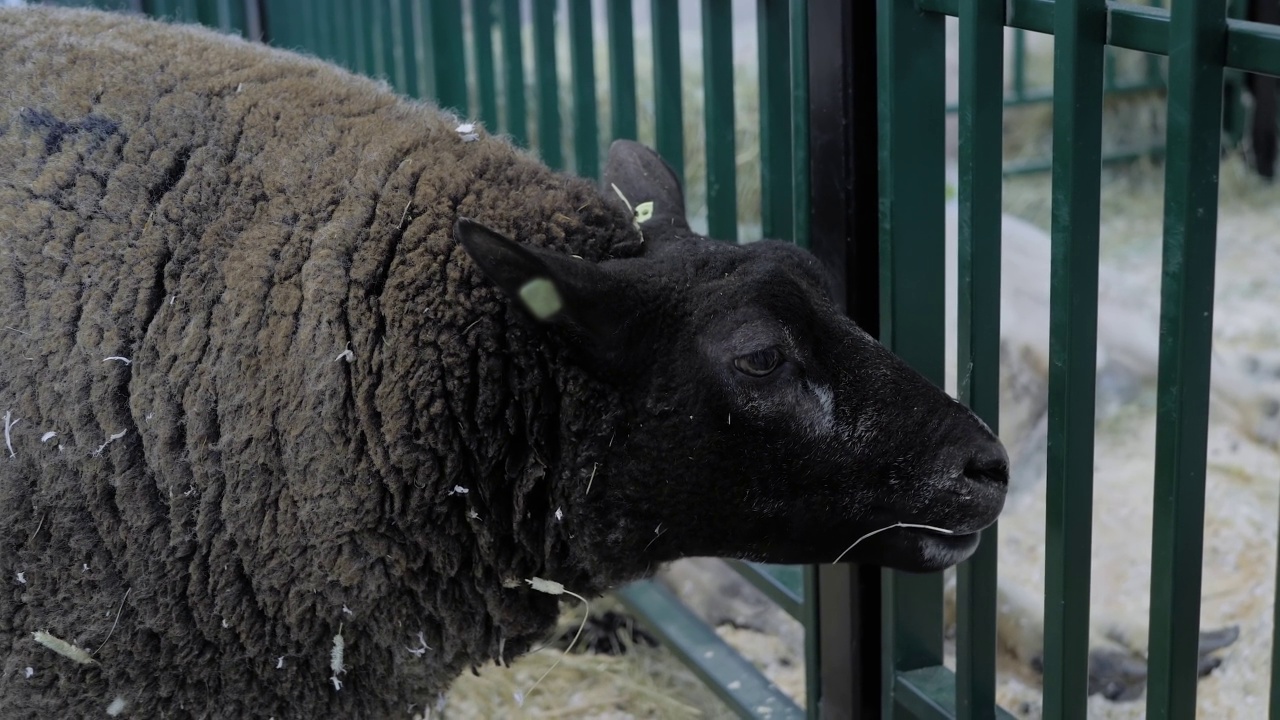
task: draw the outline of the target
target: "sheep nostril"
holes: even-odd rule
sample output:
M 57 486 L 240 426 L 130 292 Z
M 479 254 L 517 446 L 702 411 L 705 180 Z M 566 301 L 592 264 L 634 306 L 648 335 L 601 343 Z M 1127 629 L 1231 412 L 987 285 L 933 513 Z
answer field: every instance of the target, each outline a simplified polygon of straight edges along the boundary
M 964 470 L 964 476 L 974 482 L 990 482 L 1003 485 L 1007 485 L 1009 478 L 1009 465 L 1007 453 L 1001 445 L 997 443 L 979 448 L 969 459 Z

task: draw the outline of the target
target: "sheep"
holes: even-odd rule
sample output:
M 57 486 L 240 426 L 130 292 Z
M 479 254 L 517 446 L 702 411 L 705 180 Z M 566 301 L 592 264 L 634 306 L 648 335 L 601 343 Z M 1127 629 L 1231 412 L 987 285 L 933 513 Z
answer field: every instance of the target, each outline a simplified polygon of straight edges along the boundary
M 851 561 L 929 572 L 963 561 L 1002 509 L 1009 470 L 1004 446 L 977 417 L 858 328 L 828 299 L 826 273 L 814 257 L 784 242 L 720 243 L 690 231 L 678 180 L 657 154 L 633 141 L 610 146 L 602 186 L 556 172 L 481 127 L 320 61 L 191 27 L 87 10 L 0 10 L 0 314 L 0 400 L 13 453 L 0 464 L 0 578 L 23 577 L 0 594 L 0 692 L 9 718 L 121 713 L 141 717 L 393 717 L 435 701 L 461 671 L 516 659 L 553 629 L 561 592 L 596 597 L 684 556 L 727 556 L 774 562 Z

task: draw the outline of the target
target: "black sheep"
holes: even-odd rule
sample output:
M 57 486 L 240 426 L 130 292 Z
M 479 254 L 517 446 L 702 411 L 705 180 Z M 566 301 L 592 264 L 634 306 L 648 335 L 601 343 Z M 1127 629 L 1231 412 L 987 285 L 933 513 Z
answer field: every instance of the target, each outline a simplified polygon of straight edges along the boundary
M 527 154 L 434 108 L 318 61 L 201 30 L 111 14 L 29 8 L 0 11 L 0 368 L 6 454 L 0 467 L 0 698 L 5 718 L 82 717 L 112 709 L 134 717 L 385 717 L 433 700 L 461 670 L 517 657 L 553 629 L 559 599 L 530 585 L 541 578 L 588 597 L 622 585 L 680 556 L 719 555 L 782 562 L 834 561 L 859 537 L 897 522 L 937 525 L 951 534 L 905 527 L 871 536 L 845 557 L 912 570 L 940 569 L 966 558 L 1004 504 L 1005 452 L 983 423 L 860 331 L 827 300 L 821 271 L 810 255 L 780 242 L 737 247 L 695 236 L 685 223 L 679 184 L 655 154 L 632 142 L 613 145 L 604 189 L 549 170 Z M 640 224 L 622 200 L 653 212 Z

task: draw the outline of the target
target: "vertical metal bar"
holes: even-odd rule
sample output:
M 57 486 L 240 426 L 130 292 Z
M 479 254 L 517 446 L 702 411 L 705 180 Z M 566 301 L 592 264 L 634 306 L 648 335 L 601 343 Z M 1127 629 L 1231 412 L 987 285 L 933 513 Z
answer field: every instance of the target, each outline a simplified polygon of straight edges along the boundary
M 522 146 L 528 143 L 527 119 L 521 26 L 520 5 L 519 0 L 501 0 L 501 14 L 502 56 L 504 75 L 505 114 L 505 130 L 515 143 Z
M 1147 716 L 1153 720 L 1196 717 L 1196 701 L 1210 371 L 1218 201 L 1219 137 L 1221 128 L 1223 67 L 1226 33 L 1226 6 L 1223 2 L 1174 3 L 1171 10 L 1163 265 L 1156 440 Z
M 613 138 L 637 139 L 638 135 L 637 128 L 637 118 L 633 14 L 631 0 L 608 0 L 606 5 L 608 41 L 610 62 L 610 91 L 612 134 Z
M 706 146 L 708 235 L 719 240 L 735 241 L 737 236 L 735 130 L 733 96 L 733 82 L 732 9 L 730 0 L 702 0 L 702 34 L 704 77 L 704 110 Z
M 792 226 L 789 231 L 790 240 L 803 247 L 810 247 L 809 236 L 810 206 L 808 193 L 809 183 L 809 111 L 808 36 L 806 0 L 787 0 L 791 81 L 792 143 Z M 811 565 L 803 569 L 803 606 L 800 618 L 804 629 L 806 688 L 806 716 L 808 720 L 819 720 L 823 705 L 822 664 L 822 643 L 823 627 L 820 620 L 820 606 L 819 567 Z M 874 72 L 870 79 L 874 88 Z
M 942 15 L 917 11 L 914 0 L 886 0 L 881 3 L 878 30 L 880 161 L 881 341 L 940 388 L 945 380 L 945 204 L 945 28 Z M 883 696 L 886 707 L 893 707 L 898 672 L 943 664 L 942 573 L 912 574 L 886 570 L 883 574 L 884 658 Z
M 1013 51 L 1013 98 L 1019 100 L 1025 99 L 1026 93 L 1026 31 L 1022 29 L 1015 29 L 1013 37 L 1014 46 Z
M 415 0 L 385 0 L 387 4 L 381 30 L 384 40 L 385 61 L 390 82 L 397 91 L 408 94 L 412 91 L 408 84 L 408 69 L 412 55 L 410 44 L 412 42 L 413 24 L 404 22 L 405 17 L 411 17 L 411 4 Z
M 1089 613 L 1093 481 L 1101 151 L 1102 77 L 1107 18 L 1105 0 L 1060 0 L 1055 4 L 1054 83 L 1050 320 L 1050 348 L 1046 522 L 1046 577 L 1044 678 L 1045 720 L 1086 717 Z
M 834 302 L 872 336 L 880 334 L 878 188 L 879 159 L 876 109 L 878 105 L 876 23 L 881 4 L 872 2 L 849 3 L 844 0 L 792 0 L 792 20 L 805 29 L 793 33 L 793 48 L 804 51 L 793 68 L 804 68 L 807 82 L 798 77 L 795 87 L 808 97 L 807 116 L 797 116 L 796 125 L 807 128 L 808 144 L 796 157 L 798 169 L 807 166 L 806 192 L 797 194 L 797 215 L 806 217 L 810 250 L 832 271 Z M 824 718 L 879 718 L 881 710 L 881 571 L 876 567 L 843 564 L 818 566 L 815 592 L 805 597 L 817 602 L 818 640 L 820 697 L 816 701 Z
M 1147 84 L 1151 87 L 1164 87 L 1164 79 L 1161 69 L 1161 57 L 1154 54 L 1146 54 L 1146 78 Z M 1152 7 L 1164 7 L 1164 0 L 1148 0 L 1147 4 Z
M 403 47 L 396 47 L 399 43 L 399 5 L 402 0 L 377 0 L 383 14 L 378 32 L 381 43 L 381 58 L 383 58 L 383 69 L 389 85 L 403 92 L 404 70 L 401 62 L 404 58 Z
M 297 25 L 296 43 L 308 53 L 314 53 L 317 45 L 316 38 L 316 29 L 313 14 L 307 10 L 303 4 L 295 5 L 296 11 L 290 21 Z
M 958 294 L 957 357 L 958 394 L 961 400 L 998 433 L 1001 258 L 1001 226 L 1004 5 L 983 0 L 960 0 L 959 156 L 957 279 Z M 956 708 L 958 720 L 995 720 L 997 526 L 985 530 L 976 554 L 957 568 Z
M 561 135 L 562 131 L 555 40 L 555 15 L 557 3 L 548 1 L 533 3 L 533 36 L 535 71 L 537 84 L 538 112 L 537 128 L 539 152 L 544 162 L 555 169 L 562 169 L 564 165 Z
M 1280 581 L 1275 584 L 1276 590 L 1273 594 L 1273 629 L 1271 663 L 1270 669 L 1269 720 L 1280 720 Z M 1280 554 L 1278 554 L 1276 568 L 1277 572 L 1276 577 L 1280 579 Z
M 818 567 L 813 565 L 805 565 L 803 569 L 802 583 L 803 599 L 799 617 L 804 633 L 805 693 L 806 693 L 805 714 L 807 720 L 819 720 L 823 704 L 822 699 L 821 667 L 822 627 L 820 623 Z
M 330 16 L 327 5 L 334 0 L 324 0 L 320 2 L 314 2 L 306 9 L 314 34 L 314 46 L 311 51 L 319 57 L 330 61 L 334 57 L 332 33 L 336 30 L 328 20 Z
M 789 12 L 791 91 L 792 195 L 793 227 L 789 237 L 802 247 L 810 248 L 809 221 L 810 211 L 809 180 L 809 97 L 808 18 L 805 0 L 789 0 Z M 869 75 L 872 88 L 875 80 L 874 67 Z M 876 183 L 873 177 L 869 184 L 875 189 Z M 873 47 L 870 60 L 874 63 Z
M 584 177 L 598 178 L 600 173 L 600 144 L 597 111 L 591 0 L 568 0 L 568 17 L 572 91 L 574 101 L 573 114 L 574 159 L 577 174 Z
M 439 104 L 439 90 L 437 81 L 440 47 L 434 40 L 435 20 L 432 14 L 434 2 L 419 0 L 406 0 L 411 7 L 412 25 L 415 37 L 413 60 L 418 79 L 417 84 L 422 97 L 431 98 Z M 465 115 L 465 102 L 461 113 Z
M 794 176 L 791 167 L 790 29 L 788 23 L 790 9 L 784 0 L 757 0 L 757 23 L 759 70 L 761 197 L 762 235 L 767 238 L 791 239 L 792 225 L 792 184 Z
M 339 0 L 330 3 L 330 12 L 328 16 L 333 25 L 334 57 L 340 64 L 349 69 L 353 68 L 351 48 L 351 38 L 349 30 L 351 8 L 349 3 Z
M 433 40 L 428 33 L 436 31 L 434 17 L 428 23 L 421 0 L 399 0 L 400 6 L 395 20 L 399 26 L 399 54 L 398 61 L 403 66 L 403 92 L 412 97 L 428 97 L 424 81 L 427 70 L 427 57 L 440 52 L 441 45 Z M 456 109 L 453 105 L 442 102 L 439 97 L 439 87 L 435 91 L 435 98 L 442 107 Z M 454 41 L 461 43 L 461 28 L 459 22 Z M 442 4 L 438 0 L 432 0 L 429 7 L 436 8 Z M 457 68 L 465 73 L 465 66 Z M 465 101 L 462 107 L 465 113 Z
M 247 37 L 247 20 L 245 4 L 242 0 L 217 0 L 216 13 L 216 19 L 217 25 L 223 32 L 236 33 Z
M 428 52 L 433 56 L 432 69 L 434 73 L 435 95 L 438 105 L 466 116 L 468 109 L 466 57 L 463 32 L 462 9 L 460 0 L 431 0 L 428 4 L 430 15 L 430 29 L 431 47 Z
M 474 62 L 476 70 L 478 117 L 490 130 L 498 127 L 497 97 L 492 36 L 494 20 L 493 0 L 471 0 Z
M 256 2 L 259 10 L 257 17 L 260 24 L 259 29 L 261 34 L 260 41 L 267 44 L 279 47 L 279 37 L 278 18 L 279 2 L 274 0 L 246 0 L 246 4 Z M 150 8 L 144 8 L 144 12 L 150 13 Z
M 371 59 L 369 48 L 370 42 L 368 32 L 370 13 L 367 5 L 363 3 L 350 3 L 350 27 L 348 33 L 351 45 L 353 70 L 359 73 L 367 75 L 372 73 Z
M 263 42 L 267 40 L 266 33 L 265 10 L 262 0 L 242 0 L 245 18 L 245 37 L 254 42 Z M 135 1 L 139 5 L 142 3 Z
M 652 0 L 652 23 L 654 75 L 656 151 L 671 165 L 678 179 L 684 180 L 684 151 L 681 66 L 679 41 L 680 35 L 678 0 Z
M 368 53 L 368 73 L 375 78 L 389 79 L 391 71 L 387 61 L 389 41 L 388 33 L 384 29 L 386 24 L 385 19 L 388 11 L 387 0 L 373 0 L 366 5 L 366 46 Z

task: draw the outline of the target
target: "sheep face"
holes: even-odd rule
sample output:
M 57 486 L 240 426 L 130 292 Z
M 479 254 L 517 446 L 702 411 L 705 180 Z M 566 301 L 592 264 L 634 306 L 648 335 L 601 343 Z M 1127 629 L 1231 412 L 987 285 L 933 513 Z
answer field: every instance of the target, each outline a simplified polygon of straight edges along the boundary
M 637 144 L 619 142 L 612 148 L 605 182 L 634 204 L 653 202 L 651 217 L 641 223 L 646 249 L 641 257 L 592 263 L 519 244 L 467 219 L 459 221 L 455 234 L 484 273 L 534 318 L 549 326 L 548 342 L 564 343 L 588 372 L 619 390 L 623 417 L 600 419 L 616 426 L 614 442 L 603 450 L 596 488 L 576 511 L 576 529 L 618 581 L 639 575 L 656 563 L 685 556 L 724 556 L 785 563 L 833 562 L 836 558 L 915 571 L 939 570 L 967 558 L 977 546 L 980 530 L 993 523 L 1003 507 L 1007 484 L 1007 456 L 999 441 L 976 416 L 906 365 L 847 318 L 828 298 L 826 277 L 812 255 L 786 243 L 767 241 L 740 246 L 710 240 L 689 231 L 676 178 L 656 154 Z M 899 522 L 944 529 L 896 528 L 856 540 Z

